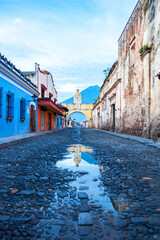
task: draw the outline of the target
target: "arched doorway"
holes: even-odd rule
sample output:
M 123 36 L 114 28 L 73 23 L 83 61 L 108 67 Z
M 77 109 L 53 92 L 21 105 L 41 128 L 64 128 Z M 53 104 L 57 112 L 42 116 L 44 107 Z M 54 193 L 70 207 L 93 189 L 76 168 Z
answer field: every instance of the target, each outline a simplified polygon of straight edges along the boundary
M 30 107 L 30 132 L 35 132 L 36 130 L 36 107 L 34 102 L 31 102 Z

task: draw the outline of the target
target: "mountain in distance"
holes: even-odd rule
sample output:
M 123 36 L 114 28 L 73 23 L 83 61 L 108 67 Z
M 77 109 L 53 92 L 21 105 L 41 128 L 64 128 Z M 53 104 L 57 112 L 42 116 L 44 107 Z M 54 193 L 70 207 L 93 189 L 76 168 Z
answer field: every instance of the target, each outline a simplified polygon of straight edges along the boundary
M 91 86 L 87 88 L 80 92 L 82 97 L 82 104 L 93 104 L 98 97 L 99 96 L 100 88 L 98 85 L 94 85 L 96 86 Z M 74 97 L 72 97 L 62 102 L 62 104 L 64 103 L 69 104 L 73 104 L 74 102 Z

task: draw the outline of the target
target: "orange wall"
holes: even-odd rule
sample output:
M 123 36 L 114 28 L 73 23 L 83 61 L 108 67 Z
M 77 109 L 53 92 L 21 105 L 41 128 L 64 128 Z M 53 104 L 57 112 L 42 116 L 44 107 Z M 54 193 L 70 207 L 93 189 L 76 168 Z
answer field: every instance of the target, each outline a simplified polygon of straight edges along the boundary
M 51 115 L 51 130 L 55 129 L 54 128 L 54 113 L 49 111 L 46 111 L 45 114 L 45 131 L 48 131 L 48 113 L 52 114 Z M 37 131 L 40 132 L 41 130 L 41 106 L 38 106 L 38 110 L 37 123 Z M 56 126 L 55 130 L 57 127 L 57 116 L 56 119 Z

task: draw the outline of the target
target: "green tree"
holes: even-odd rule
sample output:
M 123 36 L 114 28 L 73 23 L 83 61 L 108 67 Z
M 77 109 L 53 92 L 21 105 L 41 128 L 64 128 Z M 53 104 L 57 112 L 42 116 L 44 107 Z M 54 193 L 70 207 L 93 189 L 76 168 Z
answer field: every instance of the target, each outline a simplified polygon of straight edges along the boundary
M 111 68 L 107 67 L 108 68 L 103 70 L 103 71 L 105 75 L 106 76 L 107 76 Z

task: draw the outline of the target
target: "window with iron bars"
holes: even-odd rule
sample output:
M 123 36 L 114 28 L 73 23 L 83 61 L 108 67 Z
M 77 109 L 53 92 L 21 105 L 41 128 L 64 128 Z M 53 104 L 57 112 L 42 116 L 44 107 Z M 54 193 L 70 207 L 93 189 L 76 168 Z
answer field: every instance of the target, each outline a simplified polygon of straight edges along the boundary
M 8 92 L 7 95 L 7 112 L 6 116 L 7 114 L 7 119 L 13 119 L 14 117 L 14 93 L 10 92 Z
M 25 107 L 26 103 L 25 99 L 22 98 L 20 101 L 20 120 L 23 121 L 25 120 L 25 115 L 26 111 L 25 113 Z
M 2 95 L 3 97 L 2 93 L 3 95 L 2 89 L 1 87 L 0 90 L 0 117 L 2 117 Z

